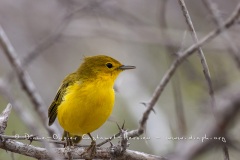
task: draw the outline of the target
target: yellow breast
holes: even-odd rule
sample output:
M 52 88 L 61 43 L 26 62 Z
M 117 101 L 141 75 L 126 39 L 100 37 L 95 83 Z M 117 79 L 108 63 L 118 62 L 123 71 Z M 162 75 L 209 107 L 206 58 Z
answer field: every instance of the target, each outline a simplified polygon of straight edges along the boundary
M 114 105 L 114 91 L 112 87 L 112 84 L 95 82 L 85 84 L 78 81 L 71 86 L 69 86 L 61 104 L 59 105 L 58 110 L 58 120 L 63 129 L 68 132 L 75 135 L 81 135 L 92 132 L 100 127 L 107 120 L 111 113 Z

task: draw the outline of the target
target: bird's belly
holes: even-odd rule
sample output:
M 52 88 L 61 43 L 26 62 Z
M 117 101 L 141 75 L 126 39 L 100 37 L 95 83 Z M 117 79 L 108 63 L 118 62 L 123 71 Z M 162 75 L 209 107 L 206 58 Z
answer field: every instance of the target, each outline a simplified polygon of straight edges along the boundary
M 111 113 L 113 108 L 114 102 L 114 93 L 113 89 L 108 89 L 110 90 L 98 90 L 100 91 L 95 90 L 91 93 L 87 93 L 83 92 L 81 94 L 73 93 L 75 92 L 68 94 L 68 95 L 58 108 L 58 121 L 65 131 L 67 131 L 75 135 L 82 135 L 88 133 L 90 133 L 97 129 L 107 120 Z

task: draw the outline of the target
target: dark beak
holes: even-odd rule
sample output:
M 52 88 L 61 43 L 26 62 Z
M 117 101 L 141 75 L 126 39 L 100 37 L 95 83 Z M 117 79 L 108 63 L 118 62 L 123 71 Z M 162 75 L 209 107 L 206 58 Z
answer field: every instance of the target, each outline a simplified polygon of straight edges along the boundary
M 122 70 L 134 69 L 137 68 L 135 66 L 123 65 L 118 68 Z

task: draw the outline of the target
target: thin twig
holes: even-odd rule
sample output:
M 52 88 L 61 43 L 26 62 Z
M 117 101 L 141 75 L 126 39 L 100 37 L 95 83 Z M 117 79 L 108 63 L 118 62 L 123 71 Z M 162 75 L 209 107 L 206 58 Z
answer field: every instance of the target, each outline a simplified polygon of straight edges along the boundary
M 114 139 L 120 136 L 121 134 L 121 132 L 120 132 L 115 135 L 103 141 L 96 145 L 99 147 L 107 143 L 112 141 Z
M 200 58 L 203 69 L 203 72 L 208 85 L 209 91 L 209 93 L 211 97 L 211 103 L 212 109 L 213 109 L 215 105 L 214 92 L 214 91 L 211 79 L 210 73 L 206 59 L 201 47 L 199 47 L 198 50 L 198 54 Z M 194 43 L 198 43 L 198 40 L 197 35 L 195 30 L 191 19 L 185 3 L 184 0 L 179 0 L 179 3 L 182 9 L 183 13 L 184 16 L 189 29 L 193 39 Z
M 222 36 L 225 41 L 229 47 L 230 54 L 233 59 L 235 62 L 238 68 L 240 69 L 240 52 L 234 41 L 232 41 L 232 39 L 228 33 L 228 31 L 226 31 L 222 33 Z M 221 16 L 217 5 L 211 0 L 203 0 L 203 2 L 208 10 L 212 16 L 213 21 L 217 24 L 217 26 L 221 28 L 223 24 L 223 20 Z M 229 154 L 227 145 L 223 144 L 223 151 L 225 159 L 225 160 L 229 160 Z
M 238 19 L 240 15 L 240 2 L 228 19 L 224 22 L 222 27 L 221 28 L 219 27 L 216 29 L 212 31 L 203 38 L 193 45 L 191 46 L 183 52 L 182 52 L 178 58 L 174 60 L 169 69 L 167 70 L 159 84 L 156 88 L 151 99 L 149 103 L 146 104 L 147 108 L 142 117 L 140 121 L 140 125 L 138 129 L 130 131 L 128 135 L 130 137 L 135 137 L 140 135 L 144 132 L 144 128 L 148 119 L 149 115 L 160 96 L 166 86 L 178 67 L 184 60 L 195 52 L 200 47 L 210 41 L 222 32 L 223 30 L 222 28 L 226 29 L 230 27 L 235 24 L 235 23 Z
M 203 69 L 203 72 L 208 85 L 209 91 L 209 93 L 211 97 L 211 101 L 212 111 L 215 111 L 212 109 L 215 108 L 215 103 L 214 92 L 210 75 L 210 72 L 208 68 L 207 62 L 205 58 L 204 54 L 200 46 L 198 49 L 199 57 L 200 57 Z M 196 44 L 198 41 L 197 35 L 192 22 L 188 11 L 185 3 L 184 0 L 179 0 L 179 3 L 182 9 L 184 17 L 185 17 L 186 22 L 188 26 L 193 39 Z M 226 145 L 223 145 L 223 149 L 224 153 L 226 153 L 227 148 Z M 213 113 L 213 115 L 216 116 L 214 112 Z M 227 156 L 226 155 L 226 154 L 223 155 Z

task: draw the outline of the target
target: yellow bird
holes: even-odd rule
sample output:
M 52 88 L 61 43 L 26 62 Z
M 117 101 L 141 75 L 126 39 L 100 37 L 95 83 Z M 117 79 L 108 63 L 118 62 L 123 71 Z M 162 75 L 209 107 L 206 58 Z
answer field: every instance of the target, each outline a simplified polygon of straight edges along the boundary
M 114 59 L 110 57 L 103 55 L 97 55 L 99 56 L 86 57 L 80 67 L 74 72 L 68 75 L 63 81 L 57 93 L 55 98 L 50 106 L 48 110 L 49 126 L 54 122 L 57 116 L 59 124 L 64 128 L 63 138 L 67 138 L 72 137 L 79 138 L 75 141 L 67 141 L 67 145 L 72 145 L 73 142 L 78 143 L 81 139 L 81 135 L 88 134 L 92 140 L 92 144 L 95 144 L 95 142 L 90 134 L 104 124 L 109 117 L 113 109 L 115 97 L 113 88 L 114 82 L 119 74 L 123 71 L 129 69 L 134 69 L 135 66 L 122 65 L 121 63 Z

